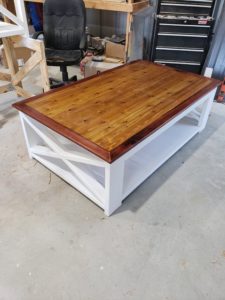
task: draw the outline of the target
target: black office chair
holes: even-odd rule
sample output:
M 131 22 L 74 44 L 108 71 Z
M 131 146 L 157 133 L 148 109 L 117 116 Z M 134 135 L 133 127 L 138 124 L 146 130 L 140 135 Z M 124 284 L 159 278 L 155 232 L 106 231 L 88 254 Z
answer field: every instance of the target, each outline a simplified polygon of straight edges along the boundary
M 50 83 L 52 88 L 64 85 L 71 81 L 77 81 L 76 75 L 69 80 L 68 75 L 67 66 L 78 64 L 83 57 L 84 50 L 86 41 L 85 38 L 86 14 L 85 7 L 83 0 L 45 0 L 43 11 L 43 32 L 38 32 L 34 34 L 33 38 L 38 38 L 39 34 L 44 34 L 45 49 L 47 65 L 52 66 L 59 66 L 62 73 L 62 77 L 63 83 L 50 77 Z

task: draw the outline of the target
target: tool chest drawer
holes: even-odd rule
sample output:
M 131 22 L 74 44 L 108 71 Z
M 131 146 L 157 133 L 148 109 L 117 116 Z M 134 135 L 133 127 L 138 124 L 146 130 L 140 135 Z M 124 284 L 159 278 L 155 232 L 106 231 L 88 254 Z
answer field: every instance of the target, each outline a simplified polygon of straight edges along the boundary
M 208 36 L 206 35 L 191 35 L 179 34 L 163 33 L 159 33 L 158 35 L 157 42 L 157 46 L 170 47 L 174 47 L 191 48 L 204 48 L 207 44 L 207 40 Z
M 201 71 L 201 67 L 200 63 L 192 63 L 178 62 L 174 62 L 162 60 L 155 60 L 156 63 L 158 63 L 172 67 L 178 69 L 195 73 L 200 73 Z
M 204 16 L 210 16 L 212 15 L 213 7 L 213 2 L 215 1 L 167 1 L 165 0 L 161 2 L 158 13 L 159 12 L 160 14 L 181 15 Z
M 197 23 L 199 22 L 191 22 L 186 20 L 186 21 L 183 20 L 179 22 L 178 21 L 174 22 L 173 21 L 173 20 L 165 22 L 165 20 L 163 23 L 163 20 L 160 20 L 158 26 L 159 26 L 158 31 L 161 33 L 171 33 L 198 34 L 203 34 L 208 35 L 210 31 L 211 26 L 211 22 L 206 21 L 206 25 L 201 25 Z M 200 21 L 199 21 L 200 23 L 202 22 Z
M 198 62 L 202 60 L 204 56 L 204 49 L 195 49 L 191 50 L 183 48 L 169 48 L 157 47 L 156 49 L 155 56 L 155 60 L 167 60 L 193 62 Z

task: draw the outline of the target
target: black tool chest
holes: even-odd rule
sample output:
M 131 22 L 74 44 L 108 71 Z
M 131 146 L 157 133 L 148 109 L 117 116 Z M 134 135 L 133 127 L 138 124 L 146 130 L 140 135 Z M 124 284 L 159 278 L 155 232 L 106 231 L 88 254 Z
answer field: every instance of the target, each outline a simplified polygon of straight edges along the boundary
M 156 18 L 151 59 L 155 62 L 171 66 L 177 68 L 197 73 L 201 72 L 208 50 L 212 32 L 213 24 L 214 24 L 212 16 L 214 5 L 214 0 L 201 1 L 187 0 L 174 1 L 168 0 L 160 0 L 158 7 L 158 13 Z

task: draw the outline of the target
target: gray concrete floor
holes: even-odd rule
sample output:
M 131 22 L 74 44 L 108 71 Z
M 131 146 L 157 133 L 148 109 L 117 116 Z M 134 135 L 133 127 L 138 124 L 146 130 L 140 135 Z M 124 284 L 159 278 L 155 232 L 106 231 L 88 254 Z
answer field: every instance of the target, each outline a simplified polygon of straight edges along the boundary
M 214 103 L 212 113 L 205 131 L 193 139 L 147 180 L 125 200 L 122 207 L 112 216 L 108 218 L 104 216 L 103 211 L 70 186 L 41 165 L 28 157 L 17 112 L 10 105 L 17 100 L 14 92 L 0 96 L 0 152 L 1 156 L 0 169 L 0 300 L 7 300 L 182 300 L 225 300 L 225 106 Z

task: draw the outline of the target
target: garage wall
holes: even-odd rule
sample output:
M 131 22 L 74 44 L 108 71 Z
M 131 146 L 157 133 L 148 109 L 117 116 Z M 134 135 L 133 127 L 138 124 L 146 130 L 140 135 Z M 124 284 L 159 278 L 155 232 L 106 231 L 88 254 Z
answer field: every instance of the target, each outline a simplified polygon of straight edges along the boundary
M 220 4 L 217 8 L 217 20 L 214 33 L 214 37 L 212 41 L 210 49 L 205 65 L 205 67 L 207 66 L 214 69 L 213 73 L 213 77 L 219 79 L 223 79 L 225 76 L 225 33 L 224 35 L 225 27 L 225 2 L 224 0 L 220 0 L 219 4 Z

